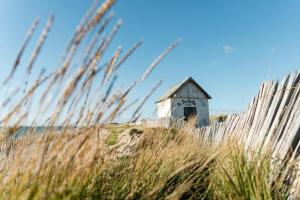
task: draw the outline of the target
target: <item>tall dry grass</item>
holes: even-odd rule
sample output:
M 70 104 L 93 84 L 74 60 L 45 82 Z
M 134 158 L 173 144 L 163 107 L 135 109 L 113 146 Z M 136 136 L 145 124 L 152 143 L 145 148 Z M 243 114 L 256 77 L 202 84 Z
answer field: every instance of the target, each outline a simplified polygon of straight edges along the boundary
M 224 140 L 221 144 L 209 143 L 196 137 L 191 128 L 178 129 L 143 129 L 143 133 L 134 133 L 126 136 L 132 139 L 139 137 L 130 154 L 116 157 L 116 149 L 122 144 L 118 143 L 111 147 L 105 144 L 105 139 L 100 137 L 108 134 L 104 128 L 101 133 L 94 129 L 84 129 L 76 134 L 69 132 L 62 134 L 49 134 L 43 137 L 37 137 L 36 141 L 23 144 L 11 151 L 9 158 L 2 168 L 1 175 L 0 196 L 4 199 L 286 199 L 291 193 L 291 187 L 288 173 L 274 179 L 273 174 L 275 168 L 281 166 L 274 163 L 270 153 L 266 151 L 259 154 L 246 152 L 243 145 L 232 139 Z M 282 172 L 287 171 L 292 174 L 294 168 L 286 166 L 285 168 L 281 168 Z

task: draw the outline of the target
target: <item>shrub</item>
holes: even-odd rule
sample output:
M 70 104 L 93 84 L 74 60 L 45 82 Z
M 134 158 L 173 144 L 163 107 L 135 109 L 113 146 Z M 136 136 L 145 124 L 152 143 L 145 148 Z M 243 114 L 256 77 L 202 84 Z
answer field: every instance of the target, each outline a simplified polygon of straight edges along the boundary
M 132 136 L 136 134 L 138 135 L 143 134 L 143 130 L 135 129 L 137 128 L 133 128 L 129 131 L 129 135 Z

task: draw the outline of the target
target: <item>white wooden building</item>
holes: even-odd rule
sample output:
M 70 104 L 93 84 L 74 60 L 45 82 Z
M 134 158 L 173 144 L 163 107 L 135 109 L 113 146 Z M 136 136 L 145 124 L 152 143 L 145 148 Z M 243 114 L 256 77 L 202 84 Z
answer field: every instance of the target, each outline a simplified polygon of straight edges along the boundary
M 186 120 L 190 117 L 195 116 L 197 121 L 197 127 L 205 126 L 209 125 L 209 104 L 208 100 L 212 98 L 195 80 L 190 77 L 171 87 L 163 96 L 162 95 L 156 103 L 157 106 L 158 118 L 173 118 Z

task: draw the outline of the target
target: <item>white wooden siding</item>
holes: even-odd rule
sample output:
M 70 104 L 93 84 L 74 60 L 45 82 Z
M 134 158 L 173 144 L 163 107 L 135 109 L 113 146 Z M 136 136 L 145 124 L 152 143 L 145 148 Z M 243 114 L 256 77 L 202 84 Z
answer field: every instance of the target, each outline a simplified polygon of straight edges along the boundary
M 158 103 L 157 104 L 157 108 L 158 118 L 172 117 L 171 116 L 171 99 L 167 99 Z

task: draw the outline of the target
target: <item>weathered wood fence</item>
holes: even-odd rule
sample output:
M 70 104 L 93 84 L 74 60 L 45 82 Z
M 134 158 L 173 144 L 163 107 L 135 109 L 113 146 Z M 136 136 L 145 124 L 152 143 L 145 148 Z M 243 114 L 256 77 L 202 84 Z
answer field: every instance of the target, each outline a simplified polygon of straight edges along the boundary
M 258 94 L 251 102 L 246 111 L 240 114 L 232 115 L 223 123 L 215 123 L 207 127 L 198 129 L 197 133 L 211 139 L 212 141 L 217 142 L 221 140 L 225 137 L 232 136 L 245 143 L 247 147 L 252 147 L 257 149 L 259 147 L 263 148 L 272 146 L 274 156 L 283 159 L 293 151 L 296 155 L 299 152 L 300 128 L 300 73 L 296 72 L 287 76 L 280 82 L 274 81 L 264 82 L 261 86 Z
M 209 140 L 210 142 L 217 143 L 224 139 L 233 138 L 245 144 L 245 147 L 258 152 L 261 150 L 271 150 L 272 156 L 276 160 L 285 163 L 293 163 L 300 167 L 300 152 L 299 148 L 300 142 L 300 73 L 296 72 L 285 77 L 281 82 L 275 81 L 264 82 L 261 86 L 258 94 L 251 102 L 248 108 L 243 113 L 229 116 L 229 117 L 224 123 L 214 123 L 209 126 L 198 129 L 195 129 L 196 134 L 203 139 Z M 300 170 L 299 173 L 294 180 L 293 186 L 295 193 L 292 195 L 296 198 L 300 197 Z

